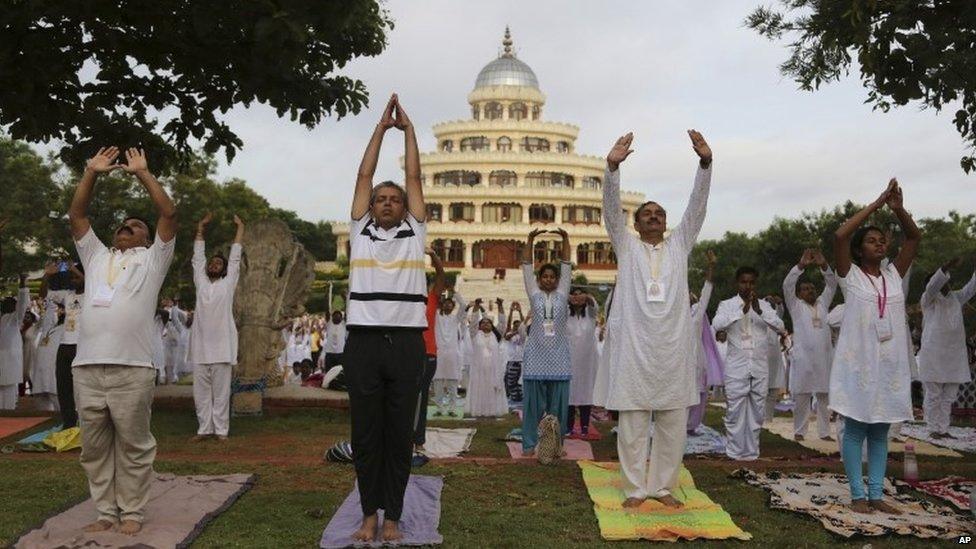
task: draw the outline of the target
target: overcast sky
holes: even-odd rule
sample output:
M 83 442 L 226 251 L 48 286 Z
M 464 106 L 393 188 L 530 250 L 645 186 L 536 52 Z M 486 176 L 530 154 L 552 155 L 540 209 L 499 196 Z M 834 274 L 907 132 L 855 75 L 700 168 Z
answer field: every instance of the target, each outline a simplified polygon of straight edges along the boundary
M 327 120 L 313 130 L 277 118 L 272 110 L 260 106 L 232 111 L 226 119 L 245 144 L 231 166 L 221 162 L 219 176 L 243 178 L 274 205 L 294 210 L 306 219 L 346 220 L 361 153 L 390 93 L 396 91 L 416 127 L 422 153 L 434 149 L 433 123 L 471 117 L 466 98 L 480 69 L 497 56 L 505 24 L 510 25 L 518 57 L 534 69 L 547 100 L 543 118 L 579 125 L 578 153 L 603 156 L 617 136 L 634 130 L 636 151 L 623 167 L 623 188 L 643 192 L 672 211 L 681 211 L 687 201 L 696 161 L 684 130 L 692 127 L 702 132 L 714 150 L 715 160 L 710 206 L 702 237 L 717 237 L 728 230 L 753 232 L 766 226 L 774 216 L 789 216 L 833 206 L 849 199 L 865 202 L 877 197 L 891 176 L 897 176 L 904 187 L 907 208 L 917 216 L 939 216 L 954 208 L 969 212 L 976 206 L 976 177 L 963 174 L 957 160 L 966 151 L 951 122 L 952 108 L 940 115 L 911 106 L 883 114 L 862 103 L 866 94 L 855 76 L 808 94 L 778 73 L 778 64 L 788 56 L 783 44 L 768 42 L 742 25 L 744 17 L 763 0 L 723 1 L 695 0 L 607 2 L 504 1 L 478 2 L 395 0 L 384 4 L 396 22 L 384 54 L 354 61 L 341 72 L 364 81 L 372 97 L 370 109 L 341 121 Z M 396 157 L 404 150 L 398 132 L 387 137 L 376 178 L 402 180 Z

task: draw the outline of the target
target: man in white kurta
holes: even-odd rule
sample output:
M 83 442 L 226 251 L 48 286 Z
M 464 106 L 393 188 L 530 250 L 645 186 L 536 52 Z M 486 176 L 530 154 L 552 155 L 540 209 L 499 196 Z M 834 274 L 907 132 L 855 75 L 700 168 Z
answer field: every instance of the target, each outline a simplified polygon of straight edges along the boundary
M 30 305 L 30 297 L 29 290 L 26 286 L 26 275 L 20 275 L 20 286 L 17 297 L 5 297 L 0 308 L 0 410 L 15 410 L 18 397 L 17 385 L 24 381 L 24 356 L 23 339 L 20 329 Z
M 228 438 L 229 426 L 232 370 L 237 361 L 238 335 L 233 313 L 234 296 L 239 276 L 244 224 L 235 214 L 234 221 L 237 226 L 237 234 L 227 259 L 217 254 L 208 261 L 205 254 L 204 231 L 212 216 L 208 213 L 198 225 L 192 260 L 193 278 L 196 289 L 196 300 L 193 323 L 190 328 L 189 357 L 188 362 L 193 365 L 193 395 L 199 427 L 194 440 L 215 436 L 222 440 Z
M 618 260 L 618 277 L 608 324 L 618 331 L 606 339 L 604 348 L 609 366 L 606 408 L 619 411 L 618 448 L 627 507 L 636 507 L 649 497 L 671 506 L 683 505 L 671 493 L 676 485 L 685 446 L 688 407 L 699 402 L 693 337 L 700 337 L 701 325 L 693 325 L 689 304 L 688 258 L 704 221 L 710 185 L 712 152 L 698 131 L 688 133 L 700 161 L 689 203 L 678 225 L 668 233 L 666 211 L 659 205 L 650 201 L 638 208 L 632 221 L 624 216 L 620 199 L 619 164 L 631 153 L 632 133 L 620 138 L 608 155 L 603 191 L 603 212 L 607 230 Z M 653 443 L 649 444 L 652 415 L 654 423 Z M 639 237 L 627 229 L 631 222 Z
M 818 249 L 804 252 L 798 264 L 791 269 L 783 282 L 783 295 L 793 323 L 793 343 L 790 376 L 790 391 L 794 399 L 794 438 L 799 441 L 805 438 L 814 396 L 817 404 L 816 414 L 819 438 L 830 441 L 829 404 L 828 396 L 830 371 L 833 355 L 830 326 L 828 322 L 829 308 L 837 289 L 837 278 Z M 824 289 L 818 296 L 813 282 L 806 280 L 800 281 L 801 275 L 812 262 L 818 264 L 825 281 Z
M 927 283 L 921 298 L 923 317 L 923 328 L 921 346 L 918 356 L 919 370 L 919 379 L 923 383 L 924 395 L 923 407 L 925 420 L 933 438 L 950 438 L 949 429 L 952 404 L 956 401 L 960 384 L 969 383 L 972 379 L 969 367 L 962 308 L 976 295 L 976 271 L 970 278 L 966 285 L 959 290 L 951 291 L 948 284 L 950 279 L 949 270 L 955 260 L 934 272 Z
M 458 292 L 454 292 L 453 298 L 449 300 L 443 300 L 436 316 L 435 333 L 437 352 L 437 365 L 432 381 L 432 390 L 437 408 L 437 415 L 445 414 L 454 415 L 457 410 L 457 391 L 461 376 L 461 350 L 460 331 L 466 305 Z
M 713 328 L 727 333 L 728 350 L 725 373 L 725 388 L 727 408 L 725 422 L 727 434 L 726 453 L 730 458 L 737 460 L 756 460 L 759 455 L 759 437 L 765 414 L 765 406 L 768 390 L 770 339 L 768 335 L 769 329 L 781 334 L 785 331 L 783 322 L 771 304 L 754 296 L 754 286 L 757 274 L 754 269 L 743 267 L 738 270 L 736 278 L 739 290 L 739 294 L 720 303 L 713 321 Z

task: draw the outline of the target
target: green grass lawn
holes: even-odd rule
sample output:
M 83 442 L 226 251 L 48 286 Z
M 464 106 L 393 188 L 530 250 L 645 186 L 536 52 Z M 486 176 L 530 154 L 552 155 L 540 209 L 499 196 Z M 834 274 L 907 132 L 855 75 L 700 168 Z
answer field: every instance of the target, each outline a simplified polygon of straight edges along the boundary
M 193 547 L 315 547 L 328 520 L 352 488 L 354 476 L 351 466 L 324 463 L 321 454 L 337 440 L 349 438 L 348 412 L 312 409 L 232 420 L 232 437 L 228 442 L 187 443 L 197 424 L 191 410 L 157 410 L 153 418 L 153 431 L 159 442 L 156 470 L 181 474 L 255 473 L 258 484 L 209 526 Z M 445 477 L 440 528 L 447 547 L 592 547 L 637 545 L 625 542 L 603 543 L 578 467 L 570 462 L 546 468 L 534 463 L 486 460 L 454 463 L 431 463 L 416 472 Z M 728 477 L 737 464 L 716 459 L 689 459 L 685 462 L 699 487 L 729 512 L 737 524 L 752 534 L 761 547 L 915 547 L 949 545 L 946 541 L 928 542 L 914 538 L 895 537 L 843 539 L 830 534 L 809 517 L 769 509 L 765 492 Z M 15 454 L 0 457 L 0 546 L 14 541 L 19 533 L 72 502 L 86 497 L 86 483 L 75 454 Z M 815 452 L 764 431 L 761 442 L 764 457 L 778 456 L 787 459 L 754 463 L 755 467 L 780 470 L 841 471 L 838 461 L 808 460 Z M 453 427 L 472 426 L 478 429 L 469 455 L 508 458 L 506 446 L 497 440 L 518 424 L 514 418 L 497 421 L 431 421 L 431 426 Z M 976 461 L 971 454 L 958 459 L 920 457 L 921 476 L 929 478 L 952 473 L 976 478 Z M 610 423 L 601 423 L 604 439 L 592 444 L 597 460 L 616 458 Z M 705 423 L 720 429 L 722 410 L 710 408 Z M 682 542 L 683 547 L 741 545 L 746 542 Z M 900 475 L 900 462 L 891 462 L 888 474 Z

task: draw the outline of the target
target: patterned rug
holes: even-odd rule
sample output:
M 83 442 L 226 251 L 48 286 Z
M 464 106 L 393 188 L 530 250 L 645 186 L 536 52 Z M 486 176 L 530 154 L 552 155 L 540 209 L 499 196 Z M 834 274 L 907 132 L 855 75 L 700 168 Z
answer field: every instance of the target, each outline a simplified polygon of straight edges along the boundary
M 597 517 L 602 537 L 607 540 L 631 540 L 676 541 L 680 539 L 733 539 L 749 540 L 752 536 L 735 525 L 729 514 L 696 487 L 690 473 L 682 467 L 678 488 L 673 495 L 685 504 L 683 508 L 671 509 L 653 500 L 648 500 L 638 508 L 631 510 L 622 507 L 625 496 L 621 489 L 621 481 L 618 462 L 602 462 L 580 461 L 579 466 Z
M 815 432 L 816 428 L 812 425 L 813 429 L 809 431 L 804 441 L 796 442 L 805 447 L 828 455 L 839 454 L 839 445 L 837 441 L 824 441 L 817 437 Z M 788 440 L 793 441 L 794 430 L 792 417 L 776 417 L 772 421 L 764 423 L 763 428 Z M 952 449 L 936 446 L 925 441 L 915 440 L 915 452 L 919 455 L 925 455 L 951 457 L 962 457 L 962 455 Z M 889 439 L 889 453 L 904 453 L 904 443 Z M 838 427 L 835 423 L 832 427 L 832 435 L 836 440 Z M 901 434 L 908 436 L 906 430 L 909 425 L 905 425 Z
M 733 472 L 731 476 L 745 480 L 748 484 L 766 489 L 770 492 L 770 507 L 807 514 L 819 520 L 826 529 L 847 538 L 857 535 L 874 536 L 894 534 L 923 538 L 954 539 L 973 531 L 973 523 L 964 519 L 952 510 L 905 494 L 897 495 L 893 485 L 886 478 L 885 485 L 885 501 L 902 511 L 902 516 L 882 513 L 860 514 L 852 512 L 849 506 L 851 499 L 846 477 L 840 474 L 828 473 L 813 473 L 809 474 L 770 472 L 759 473 L 746 469 L 740 469 Z
M 921 481 L 913 485 L 897 480 L 898 485 L 912 488 L 945 501 L 949 503 L 956 508 L 963 511 L 969 511 L 971 495 L 976 488 L 976 480 L 968 480 L 958 476 L 951 476 L 935 480 Z
M 963 452 L 976 453 L 976 428 L 950 426 L 949 433 L 955 438 L 934 439 L 930 437 L 929 430 L 925 423 L 905 423 L 902 428 L 902 434 L 935 445 Z

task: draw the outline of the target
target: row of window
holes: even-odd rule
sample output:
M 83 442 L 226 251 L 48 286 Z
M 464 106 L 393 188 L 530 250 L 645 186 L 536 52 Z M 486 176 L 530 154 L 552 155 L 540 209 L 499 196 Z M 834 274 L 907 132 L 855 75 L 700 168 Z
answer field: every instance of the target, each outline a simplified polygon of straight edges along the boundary
M 576 261 L 578 265 L 616 265 L 616 257 L 609 242 L 589 242 L 577 245 L 577 257 Z M 465 243 L 459 239 L 437 239 L 432 242 L 431 247 L 442 259 L 447 266 L 464 266 Z M 536 262 L 557 262 L 561 257 L 562 241 L 539 241 L 534 243 L 533 255 Z M 472 263 L 482 265 L 485 261 L 485 248 L 492 243 L 477 242 L 472 245 Z M 512 243 L 513 261 L 518 262 L 526 243 L 519 241 Z
M 546 187 L 575 188 L 575 178 L 571 175 L 559 172 L 527 172 L 524 177 L 525 186 L 532 187 Z M 461 170 L 454 170 L 450 171 L 434 173 L 433 185 L 438 186 L 476 186 L 482 184 L 482 176 L 480 172 Z M 516 172 L 509 170 L 495 170 L 489 173 L 489 186 L 507 187 L 517 185 L 518 178 Z M 599 177 L 589 176 L 583 178 L 579 188 L 597 190 L 602 189 L 602 182 Z
M 491 151 L 491 141 L 485 136 L 463 137 L 459 142 L 459 151 L 464 152 Z M 548 152 L 552 149 L 549 139 L 538 137 L 523 137 L 519 143 L 519 151 L 524 152 Z M 513 144 L 512 139 L 506 136 L 497 138 L 495 145 L 495 150 L 502 152 L 512 151 Z M 561 153 L 571 153 L 571 144 L 567 141 L 556 141 L 555 151 Z M 455 140 L 447 139 L 440 142 L 440 150 L 444 152 L 454 152 Z
M 479 120 L 483 118 L 487 120 L 496 120 L 504 118 L 505 108 L 501 103 L 493 101 L 484 104 L 482 116 L 482 108 L 479 104 L 472 105 L 472 115 L 475 120 Z M 531 120 L 539 120 L 541 116 L 541 109 L 539 105 L 533 105 L 530 109 L 524 102 L 515 102 L 508 105 L 508 119 L 517 120 L 528 119 L 531 109 Z
M 485 223 L 506 223 L 517 224 L 522 223 L 523 215 L 523 207 L 518 204 L 487 203 L 482 206 L 482 212 L 481 221 Z M 562 207 L 562 222 L 576 224 L 600 224 L 602 210 L 598 207 L 571 205 Z M 454 222 L 473 222 L 475 218 L 475 204 L 464 202 L 456 202 L 448 205 L 447 210 L 448 220 Z M 550 223 L 555 221 L 555 206 L 550 204 L 531 204 L 528 209 L 529 223 Z M 428 203 L 426 209 L 428 221 L 440 222 L 444 220 L 444 208 L 442 204 Z

